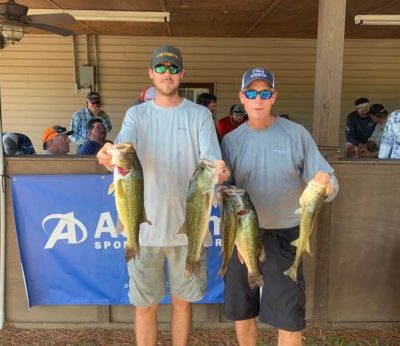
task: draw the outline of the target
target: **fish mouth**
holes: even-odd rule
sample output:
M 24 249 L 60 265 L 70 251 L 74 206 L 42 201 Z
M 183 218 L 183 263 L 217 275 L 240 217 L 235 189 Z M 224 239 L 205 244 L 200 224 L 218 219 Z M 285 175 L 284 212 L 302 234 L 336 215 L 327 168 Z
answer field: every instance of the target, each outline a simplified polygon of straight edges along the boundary
M 123 176 L 125 176 L 129 174 L 130 170 L 123 168 L 125 167 L 117 166 L 118 173 Z
M 236 212 L 237 215 L 241 217 L 246 216 L 249 212 L 249 211 L 245 209 L 241 209 L 240 211 Z

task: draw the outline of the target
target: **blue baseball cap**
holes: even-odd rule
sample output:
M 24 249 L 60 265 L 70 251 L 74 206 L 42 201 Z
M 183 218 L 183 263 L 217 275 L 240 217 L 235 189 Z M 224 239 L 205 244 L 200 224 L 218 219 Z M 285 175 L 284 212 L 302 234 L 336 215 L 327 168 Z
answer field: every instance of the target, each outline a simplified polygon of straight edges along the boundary
M 269 71 L 265 69 L 261 68 L 255 68 L 245 72 L 242 79 L 242 84 L 241 88 L 244 89 L 251 83 L 256 80 L 263 80 L 269 83 L 272 88 L 274 88 L 274 75 Z

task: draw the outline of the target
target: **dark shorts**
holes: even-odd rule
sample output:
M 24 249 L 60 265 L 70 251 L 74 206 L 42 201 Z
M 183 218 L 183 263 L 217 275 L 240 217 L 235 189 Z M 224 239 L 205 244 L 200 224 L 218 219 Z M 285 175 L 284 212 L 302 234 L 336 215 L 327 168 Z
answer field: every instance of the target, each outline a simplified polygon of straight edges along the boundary
M 300 331 L 305 329 L 305 286 L 302 263 L 299 267 L 297 276 L 298 280 L 297 284 L 289 277 L 282 273 L 292 265 L 295 255 L 295 247 L 289 244 L 299 236 L 299 226 L 287 229 L 273 230 L 264 230 L 262 237 L 263 244 L 266 254 L 266 261 L 260 265 L 260 269 L 264 283 L 260 302 L 260 292 L 259 288 L 251 289 L 248 283 L 247 267 L 238 260 L 237 252 L 235 247 L 224 278 L 225 283 L 224 296 L 224 314 L 226 318 L 236 321 L 254 318 L 258 316 L 260 321 L 277 328 L 288 331 Z

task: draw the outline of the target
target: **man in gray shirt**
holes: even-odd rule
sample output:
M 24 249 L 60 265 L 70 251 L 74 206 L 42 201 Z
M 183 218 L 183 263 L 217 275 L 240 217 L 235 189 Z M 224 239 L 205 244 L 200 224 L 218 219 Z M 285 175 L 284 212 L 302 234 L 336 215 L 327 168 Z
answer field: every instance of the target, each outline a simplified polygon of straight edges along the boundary
M 290 243 L 299 237 L 299 217 L 294 212 L 300 207 L 299 202 L 303 184 L 313 180 L 327 187 L 326 202 L 331 200 L 337 195 L 338 185 L 332 168 L 321 155 L 312 137 L 304 127 L 289 120 L 272 115 L 271 109 L 277 98 L 277 93 L 274 88 L 274 77 L 272 73 L 262 68 L 256 68 L 246 72 L 243 76 L 239 97 L 248 114 L 249 120 L 224 137 L 221 146 L 223 158 L 231 172 L 232 181 L 235 185 L 248 191 L 258 214 L 260 227 L 266 230 L 263 235 L 263 243 L 267 257 L 261 268 L 264 284 L 261 300 L 259 289 L 250 289 L 247 279 L 246 267 L 240 264 L 237 256 L 232 256 L 225 276 L 224 313 L 227 318 L 235 321 L 236 334 L 240 345 L 252 346 L 257 344 L 257 335 L 256 316 L 263 322 L 279 329 L 279 344 L 301 345 L 301 332 L 305 327 L 305 286 L 301 265 L 299 269 L 297 284 L 282 273 L 293 264 L 295 249 Z

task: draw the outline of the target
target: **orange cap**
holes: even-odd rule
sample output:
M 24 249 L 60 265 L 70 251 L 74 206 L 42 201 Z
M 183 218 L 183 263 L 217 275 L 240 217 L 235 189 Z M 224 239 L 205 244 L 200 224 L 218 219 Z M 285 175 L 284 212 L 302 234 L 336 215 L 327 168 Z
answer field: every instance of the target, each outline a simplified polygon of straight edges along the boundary
M 67 136 L 73 133 L 73 131 L 67 131 L 67 129 L 66 128 L 59 125 L 54 125 L 54 126 L 47 128 L 44 132 L 42 136 L 42 142 L 45 143 L 57 136 L 62 135 L 67 135 Z

